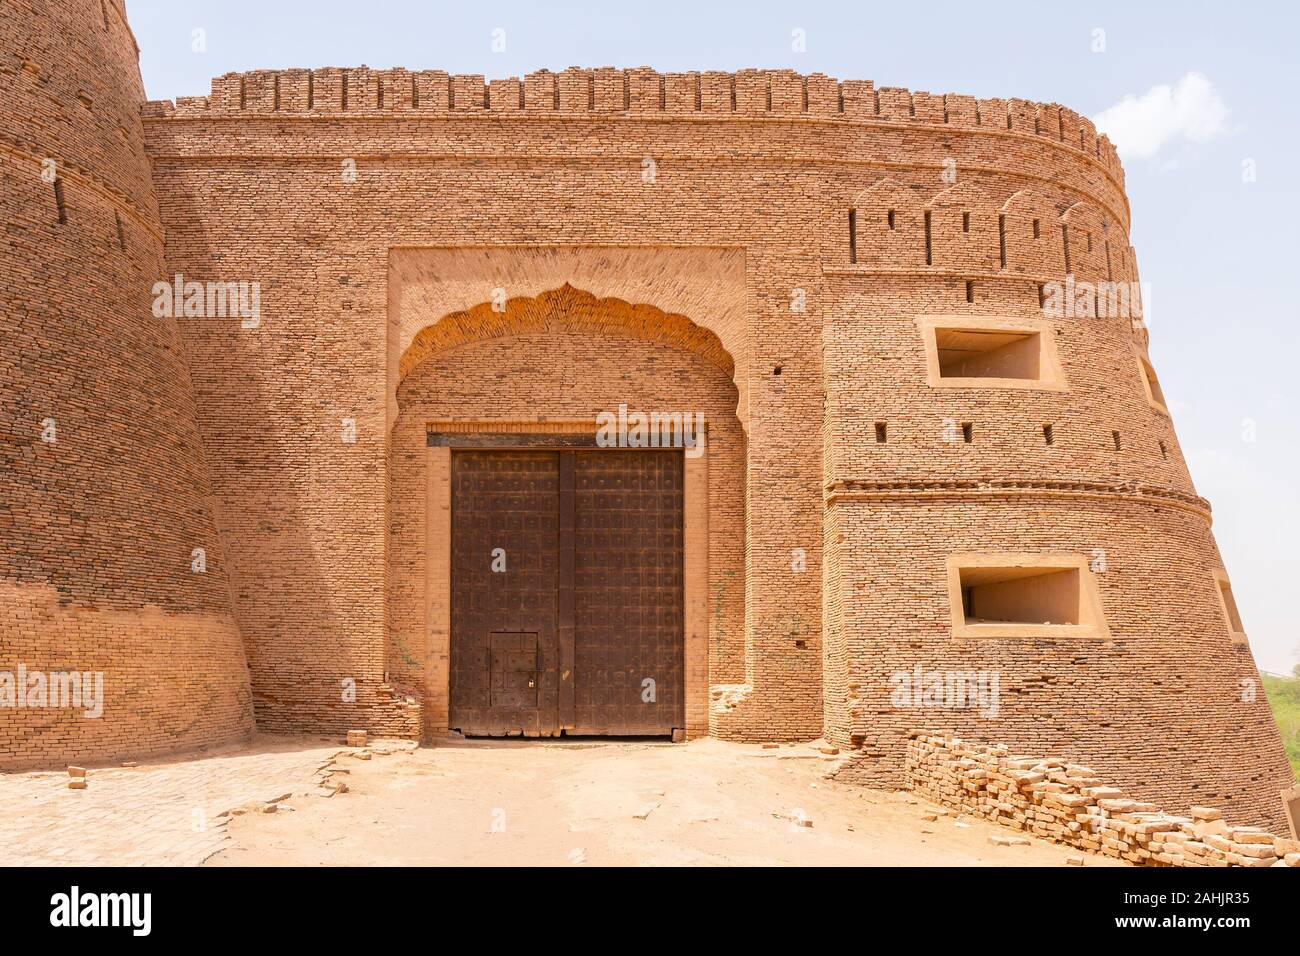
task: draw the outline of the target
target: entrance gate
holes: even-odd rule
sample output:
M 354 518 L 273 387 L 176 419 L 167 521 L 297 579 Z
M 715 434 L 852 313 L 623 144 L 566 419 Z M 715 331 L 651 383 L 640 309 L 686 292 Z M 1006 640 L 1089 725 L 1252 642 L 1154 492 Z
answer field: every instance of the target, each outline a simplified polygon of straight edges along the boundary
M 681 451 L 583 450 L 453 450 L 452 455 L 452 577 L 450 727 L 471 736 L 667 735 L 684 726 L 683 516 L 683 463 Z

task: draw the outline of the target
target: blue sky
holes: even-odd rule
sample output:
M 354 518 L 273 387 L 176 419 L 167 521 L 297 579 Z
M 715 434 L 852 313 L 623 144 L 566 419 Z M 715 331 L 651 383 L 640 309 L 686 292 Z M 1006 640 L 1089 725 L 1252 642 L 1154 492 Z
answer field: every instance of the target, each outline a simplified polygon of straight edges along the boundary
M 1292 365 L 1300 342 L 1300 299 L 1290 291 L 1297 268 L 1300 190 L 1293 165 L 1300 156 L 1300 61 L 1291 48 L 1300 29 L 1300 7 L 1288 3 L 1130 2 L 1122 3 L 770 3 L 493 2 L 476 4 L 385 0 L 127 0 L 150 98 L 206 94 L 212 77 L 236 69 L 369 65 L 508 76 L 546 67 L 648 65 L 662 70 L 788 68 L 921 90 L 1056 101 L 1094 118 L 1132 96 L 1134 101 L 1109 115 L 1124 158 L 1141 279 L 1150 288 L 1151 351 L 1199 492 L 1213 502 L 1217 536 L 1257 659 L 1263 669 L 1286 673 L 1300 658 L 1300 632 L 1291 600 L 1300 590 L 1299 371 Z M 206 52 L 193 52 L 191 38 L 196 27 L 206 33 Z M 806 31 L 806 52 L 790 49 L 794 29 Z M 491 51 L 495 29 L 505 30 L 505 52 Z M 1243 181 L 1243 162 L 1253 161 L 1255 181 Z M 1098 30 L 1104 31 L 1104 52 L 1094 52 Z

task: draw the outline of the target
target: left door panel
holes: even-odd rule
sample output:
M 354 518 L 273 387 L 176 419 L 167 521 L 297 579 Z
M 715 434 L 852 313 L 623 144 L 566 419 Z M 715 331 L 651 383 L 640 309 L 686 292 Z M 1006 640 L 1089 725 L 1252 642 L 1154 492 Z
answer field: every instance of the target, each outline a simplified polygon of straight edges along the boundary
M 559 651 L 557 634 L 560 456 L 554 452 L 489 452 L 457 451 L 452 453 L 452 630 L 450 680 L 450 727 L 472 736 L 548 736 L 559 732 Z

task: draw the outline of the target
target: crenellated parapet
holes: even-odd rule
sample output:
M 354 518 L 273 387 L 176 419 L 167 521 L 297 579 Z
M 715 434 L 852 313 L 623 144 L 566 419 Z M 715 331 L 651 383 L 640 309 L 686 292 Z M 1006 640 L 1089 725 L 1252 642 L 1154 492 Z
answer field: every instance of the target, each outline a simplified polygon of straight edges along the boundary
M 1087 118 L 1063 106 L 1018 99 L 981 98 L 875 86 L 870 80 L 840 80 L 823 74 L 776 70 L 662 73 L 647 67 L 545 70 L 518 77 L 487 81 L 483 75 L 456 75 L 441 71 L 381 70 L 359 67 L 229 73 L 213 79 L 211 95 L 146 103 L 147 116 L 356 115 L 534 114 L 541 116 L 605 115 L 741 117 L 939 126 L 1040 137 L 1096 160 L 1122 187 L 1124 172 L 1113 144 Z

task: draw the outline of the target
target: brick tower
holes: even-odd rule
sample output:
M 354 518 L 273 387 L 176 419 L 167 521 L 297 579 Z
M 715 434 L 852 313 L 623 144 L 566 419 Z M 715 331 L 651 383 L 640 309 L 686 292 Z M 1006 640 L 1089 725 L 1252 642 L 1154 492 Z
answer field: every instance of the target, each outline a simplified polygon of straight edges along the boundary
M 151 314 L 151 286 L 163 277 L 162 231 L 139 117 L 143 95 L 135 43 L 119 0 L 15 0 L 0 7 L 0 69 L 6 94 L 0 107 L 0 199 L 6 231 L 0 254 L 0 591 L 0 668 L 14 683 L 0 689 L 10 695 L 0 713 L 0 767 L 160 753 L 242 738 L 253 729 L 245 652 L 230 607 L 230 584 L 217 535 L 187 372 L 174 320 Z M 77 672 L 75 685 L 54 674 Z

